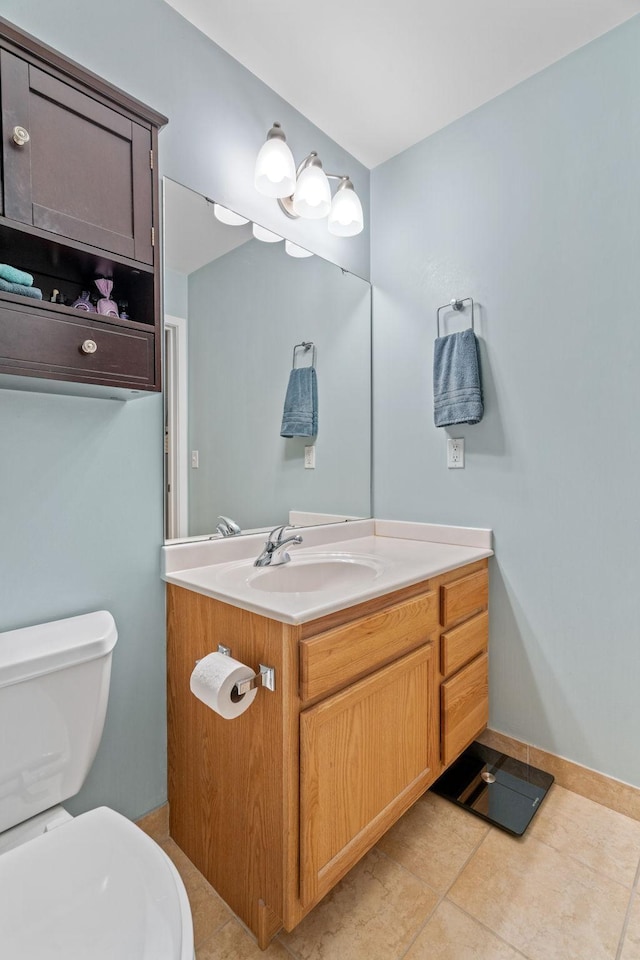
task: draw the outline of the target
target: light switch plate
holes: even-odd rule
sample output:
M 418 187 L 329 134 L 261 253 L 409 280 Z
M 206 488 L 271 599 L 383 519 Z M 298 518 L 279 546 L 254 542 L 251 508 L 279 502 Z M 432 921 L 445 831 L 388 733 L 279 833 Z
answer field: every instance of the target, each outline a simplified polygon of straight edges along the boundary
M 304 447 L 304 465 L 305 469 L 315 469 L 316 464 L 315 455 L 315 445 L 309 445 Z

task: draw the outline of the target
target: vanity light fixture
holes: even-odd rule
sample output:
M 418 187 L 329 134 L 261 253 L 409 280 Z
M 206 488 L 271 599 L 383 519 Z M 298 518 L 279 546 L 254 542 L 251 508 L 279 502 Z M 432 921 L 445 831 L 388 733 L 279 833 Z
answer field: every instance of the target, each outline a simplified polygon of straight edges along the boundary
M 285 240 L 285 250 L 288 255 L 298 258 L 305 258 L 313 256 L 313 253 L 295 244 L 288 240 Z
M 255 185 L 257 190 L 267 196 L 276 198 L 283 212 L 290 218 L 319 219 L 328 217 L 328 231 L 337 236 L 355 236 L 363 230 L 364 224 L 362 206 L 349 176 L 326 173 L 316 152 L 311 152 L 296 169 L 291 152 L 288 147 L 280 124 L 276 122 L 268 133 L 267 138 L 260 151 L 256 162 Z M 333 199 L 329 180 L 340 181 Z
M 277 234 L 255 223 L 252 226 L 253 236 L 258 240 L 269 243 L 281 242 L 283 238 Z
M 237 226 L 249 223 L 248 219 L 239 215 L 220 204 L 216 202 L 213 203 L 214 215 L 220 222 L 228 225 Z

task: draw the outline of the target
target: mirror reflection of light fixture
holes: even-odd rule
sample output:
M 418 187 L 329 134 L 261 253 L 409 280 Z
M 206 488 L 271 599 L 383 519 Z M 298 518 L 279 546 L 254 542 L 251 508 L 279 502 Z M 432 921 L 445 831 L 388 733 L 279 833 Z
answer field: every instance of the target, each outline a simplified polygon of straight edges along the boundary
M 311 152 L 296 169 L 292 155 L 286 144 L 284 134 L 279 123 L 274 123 L 260 151 L 256 162 L 255 185 L 257 190 L 267 196 L 276 197 L 282 210 L 289 218 L 320 219 L 328 216 L 328 230 L 336 236 L 355 236 L 363 230 L 364 224 L 362 205 L 348 176 L 326 173 L 316 152 Z M 341 181 L 332 200 L 329 180 Z M 287 161 L 286 174 L 284 155 L 286 150 Z M 290 156 L 292 166 L 287 165 Z
M 295 244 L 288 240 L 285 240 L 285 250 L 288 255 L 298 258 L 304 258 L 313 256 L 313 253 Z
M 214 202 L 213 204 L 214 214 L 219 221 L 225 224 L 234 226 L 243 225 L 249 223 L 248 219 L 239 215 L 218 203 Z
M 283 238 L 277 234 L 255 223 L 252 226 L 253 236 L 257 239 L 264 242 L 273 243 L 282 241 Z

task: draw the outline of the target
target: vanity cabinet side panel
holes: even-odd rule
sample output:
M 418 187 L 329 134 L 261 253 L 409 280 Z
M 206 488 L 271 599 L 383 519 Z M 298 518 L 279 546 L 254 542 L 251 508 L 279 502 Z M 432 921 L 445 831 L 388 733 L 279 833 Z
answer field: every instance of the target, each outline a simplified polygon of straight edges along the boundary
M 284 799 L 288 773 L 284 765 L 283 702 L 285 698 L 283 625 L 174 585 L 168 585 L 168 734 L 170 835 L 265 947 L 282 923 L 287 830 Z M 217 649 L 218 642 L 230 647 L 233 657 L 257 669 L 260 662 L 276 668 L 276 691 L 259 689 L 250 709 L 234 720 L 225 720 L 191 694 L 188 682 L 196 661 Z
M 433 781 L 436 753 L 433 735 L 433 645 L 427 644 L 300 714 L 300 891 L 302 904 L 308 909 L 328 892 Z

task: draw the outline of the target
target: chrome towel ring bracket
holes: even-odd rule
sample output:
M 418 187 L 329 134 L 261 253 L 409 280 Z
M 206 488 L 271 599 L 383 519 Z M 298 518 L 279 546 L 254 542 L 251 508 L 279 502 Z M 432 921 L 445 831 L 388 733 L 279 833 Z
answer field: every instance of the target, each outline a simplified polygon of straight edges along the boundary
M 471 328 L 475 333 L 474 322 L 474 301 L 471 297 L 459 299 L 454 298 L 448 303 L 437 308 L 437 336 L 439 339 L 440 335 L 439 317 L 441 311 L 447 309 L 455 311 L 462 311 L 466 303 L 471 303 Z
M 293 356 L 292 365 L 295 370 L 296 366 L 296 351 L 302 349 L 305 356 L 309 350 L 312 350 L 312 357 L 311 366 L 316 367 L 316 345 L 312 342 L 303 342 L 295 345 L 293 349 Z

